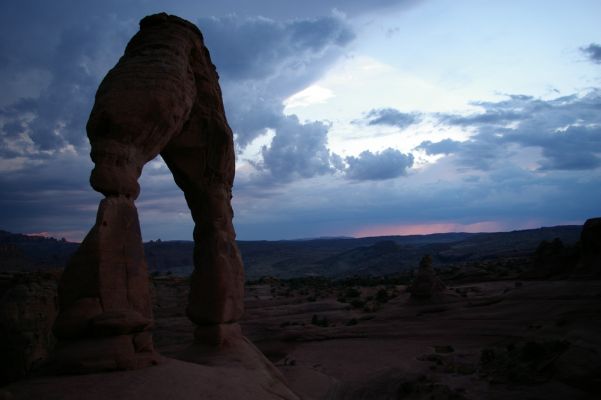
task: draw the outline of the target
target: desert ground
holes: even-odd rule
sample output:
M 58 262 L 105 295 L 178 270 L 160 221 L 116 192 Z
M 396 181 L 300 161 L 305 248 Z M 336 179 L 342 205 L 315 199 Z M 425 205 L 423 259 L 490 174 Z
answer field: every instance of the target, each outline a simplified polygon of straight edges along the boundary
M 282 371 L 293 391 L 306 399 L 593 399 L 600 394 L 601 348 L 601 282 L 570 280 L 520 281 L 512 280 L 448 285 L 446 291 L 435 300 L 412 301 L 405 285 L 338 285 L 324 280 L 286 281 L 263 279 L 248 286 L 246 293 L 246 313 L 242 322 L 243 332 Z M 154 341 L 162 355 L 175 356 L 191 343 L 193 325 L 185 316 L 187 279 L 171 277 L 157 277 L 154 288 L 156 328 Z
M 247 278 L 244 302 L 246 311 L 240 322 L 244 336 L 221 348 L 200 348 L 194 341 L 195 326 L 186 315 L 191 277 L 178 276 L 168 269 L 155 269 L 148 278 L 154 318 L 154 345 L 163 359 L 157 366 L 128 371 L 58 376 L 46 369 L 58 347 L 51 330 L 58 311 L 57 288 L 62 272 L 61 267 L 33 272 L 26 266 L 47 265 L 25 259 L 24 254 L 63 254 L 57 250 L 70 244 L 52 239 L 34 240 L 11 234 L 5 247 L 8 263 L 0 277 L 0 346 L 3 356 L 0 360 L 0 399 L 38 399 L 42 393 L 55 396 L 51 399 L 91 399 L 131 399 L 131 393 L 147 398 L 208 399 L 405 399 L 596 399 L 601 397 L 601 281 L 599 274 L 599 223 L 595 223 L 592 230 L 583 230 L 580 241 L 564 246 L 560 240 L 543 240 L 529 256 L 515 246 L 515 235 L 532 237 L 532 232 L 515 232 L 492 237 L 480 236 L 455 243 L 429 244 L 424 248 L 441 247 L 435 257 L 423 256 L 417 269 L 406 269 L 394 274 L 320 276 L 309 274 L 293 278 L 287 277 L 290 270 L 283 270 L 282 275 Z M 380 266 L 404 253 L 417 254 L 422 245 L 402 247 L 374 238 L 374 244 L 343 251 L 336 257 L 327 256 L 334 266 L 362 265 L 368 256 Z M 318 246 L 327 247 L 322 241 L 255 245 L 250 265 L 274 264 L 270 272 L 293 266 L 291 255 L 279 247 L 296 247 L 296 256 L 308 254 Z M 451 265 L 440 264 L 440 258 L 466 259 Z M 7 272 L 17 264 L 22 270 Z M 475 253 L 479 259 L 468 259 Z

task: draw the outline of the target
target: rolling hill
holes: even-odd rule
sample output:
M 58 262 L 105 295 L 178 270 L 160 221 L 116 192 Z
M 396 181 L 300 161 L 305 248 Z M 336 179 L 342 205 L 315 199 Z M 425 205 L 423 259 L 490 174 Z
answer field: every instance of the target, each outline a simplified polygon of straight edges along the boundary
M 388 275 L 415 268 L 423 254 L 431 254 L 437 267 L 463 262 L 474 262 L 511 257 L 529 257 L 541 241 L 559 238 L 566 244 L 574 243 L 578 240 L 582 226 L 570 225 L 497 233 L 449 233 L 422 235 L 351 238 L 328 238 L 274 241 L 238 241 L 248 279 L 255 279 L 264 276 L 286 278 L 307 276 L 344 277 L 355 275 Z M 0 271 L 26 271 L 63 267 L 79 244 L 67 241 L 0 231 Z M 178 275 L 187 275 L 193 270 L 193 241 L 162 241 L 148 241 L 144 246 L 150 273 L 170 273 Z

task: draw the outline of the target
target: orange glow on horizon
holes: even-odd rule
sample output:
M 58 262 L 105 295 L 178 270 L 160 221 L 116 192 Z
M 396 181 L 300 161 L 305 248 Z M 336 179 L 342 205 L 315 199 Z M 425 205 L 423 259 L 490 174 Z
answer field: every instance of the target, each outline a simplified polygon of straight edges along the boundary
M 43 237 L 48 238 L 52 237 L 50 233 L 48 232 L 37 232 L 33 233 L 27 233 L 23 234 L 26 236 L 33 237 Z
M 507 229 L 506 225 L 500 222 L 494 221 L 483 221 L 471 224 L 451 223 L 436 223 L 414 224 L 377 225 L 362 228 L 354 232 L 352 236 L 357 237 L 391 236 L 400 235 L 422 235 L 438 233 L 463 232 L 473 233 L 484 232 L 499 232 Z
M 84 231 L 75 230 L 73 231 L 58 231 L 50 232 L 46 231 L 42 232 L 24 233 L 23 235 L 31 237 L 35 237 L 52 238 L 59 240 L 59 239 L 64 238 L 69 242 L 80 243 L 85 236 L 86 232 Z

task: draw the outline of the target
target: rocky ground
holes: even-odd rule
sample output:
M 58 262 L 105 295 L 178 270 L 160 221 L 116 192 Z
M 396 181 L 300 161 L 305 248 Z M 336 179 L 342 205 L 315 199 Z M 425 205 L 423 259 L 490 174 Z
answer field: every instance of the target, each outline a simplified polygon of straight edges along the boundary
M 242 324 L 244 333 L 281 371 L 294 391 L 306 399 L 594 399 L 601 395 L 601 289 L 601 280 L 502 280 L 466 283 L 462 273 L 459 280 L 446 282 L 447 288 L 433 300 L 412 299 L 401 279 L 353 279 L 342 281 L 319 279 L 278 280 L 272 278 L 251 282 L 246 288 L 246 313 Z M 48 331 L 56 312 L 55 295 L 57 274 L 18 275 L 2 277 L 2 308 L 3 357 L 11 357 L 7 371 L 19 374 L 42 363 L 54 341 Z M 180 368 L 183 374 L 194 374 L 195 366 L 175 360 L 191 349 L 193 326 L 185 315 L 189 282 L 184 278 L 158 275 L 152 282 L 155 320 L 155 343 L 161 353 L 173 360 L 151 374 L 175 373 Z M 161 386 L 153 387 L 141 376 L 137 378 L 148 392 L 159 390 Z M 75 387 L 89 383 L 92 377 L 64 382 Z M 183 377 L 178 385 L 183 392 L 195 392 L 195 387 L 186 387 Z M 114 373 L 111 379 L 127 379 L 126 375 Z M 213 380 L 223 376 L 211 369 L 216 374 Z M 202 375 L 210 377 L 208 369 Z
M 243 331 L 283 373 L 294 390 L 305 399 L 592 399 L 601 395 L 601 337 L 601 281 L 502 281 L 453 285 L 436 302 L 411 300 L 404 285 L 383 284 L 374 286 L 336 285 L 323 281 L 287 282 L 267 279 L 248 286 Z M 175 354 L 190 343 L 193 327 L 183 313 L 187 288 L 185 278 L 158 278 L 155 287 L 156 344 L 164 355 Z

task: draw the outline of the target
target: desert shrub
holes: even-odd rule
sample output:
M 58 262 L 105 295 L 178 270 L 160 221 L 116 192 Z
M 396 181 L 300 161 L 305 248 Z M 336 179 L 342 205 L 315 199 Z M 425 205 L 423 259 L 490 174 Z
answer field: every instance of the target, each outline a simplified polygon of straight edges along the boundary
M 355 318 L 351 318 L 353 319 L 348 320 L 345 325 L 347 326 L 351 326 L 356 325 L 358 324 L 358 320 Z
M 315 314 L 312 317 L 311 324 L 315 325 L 316 326 L 325 327 L 329 326 L 329 320 L 324 316 L 321 317 Z
M 354 308 L 360 308 L 365 306 L 366 302 L 360 298 L 355 298 L 350 301 L 350 305 Z
M 376 294 L 376 301 L 379 303 L 384 303 L 388 302 L 390 298 L 386 289 L 380 289 Z
M 353 287 L 349 287 L 351 288 L 346 289 L 345 293 L 345 297 L 348 298 L 356 298 L 360 297 L 361 293 L 360 291 Z
M 377 303 L 373 302 L 371 303 L 366 303 L 364 307 L 363 306 L 363 311 L 367 313 L 372 313 L 376 312 L 380 309 L 380 305 Z
M 496 346 L 484 348 L 481 352 L 480 361 L 481 371 L 497 380 L 505 380 L 518 383 L 535 383 L 547 380 L 552 372 L 548 366 L 569 347 L 569 342 L 565 341 L 555 341 L 519 341 L 507 344 L 506 346 Z

